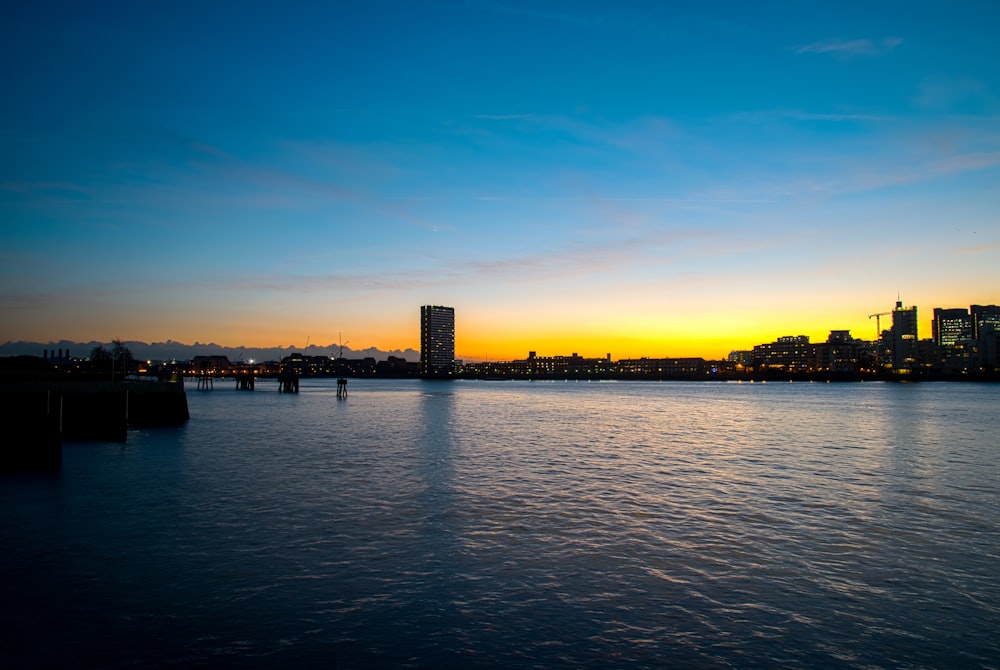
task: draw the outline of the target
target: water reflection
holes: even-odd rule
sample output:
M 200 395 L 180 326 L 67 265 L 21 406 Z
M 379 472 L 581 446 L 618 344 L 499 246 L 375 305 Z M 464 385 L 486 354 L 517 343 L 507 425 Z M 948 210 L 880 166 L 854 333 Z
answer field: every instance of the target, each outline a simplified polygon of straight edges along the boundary
M 421 543 L 428 548 L 428 560 L 438 566 L 456 551 L 455 534 L 458 528 L 458 503 L 454 483 L 455 470 L 454 457 L 456 429 L 454 425 L 454 387 L 450 381 L 422 381 L 420 385 L 418 422 L 414 431 L 416 454 L 416 468 L 420 477 L 420 490 L 414 502 L 419 508 Z
M 912 385 L 519 384 L 352 381 L 350 398 L 337 402 L 334 386 L 311 381 L 297 394 L 219 392 L 191 395 L 192 421 L 181 432 L 131 436 L 128 447 L 68 449 L 59 480 L 0 487 L 7 523 L 0 526 L 10 598 L 4 620 L 36 665 L 63 666 L 82 657 L 95 667 L 196 664 L 263 659 L 261 665 L 365 667 L 894 667 L 989 666 L 998 656 L 998 504 L 996 387 Z

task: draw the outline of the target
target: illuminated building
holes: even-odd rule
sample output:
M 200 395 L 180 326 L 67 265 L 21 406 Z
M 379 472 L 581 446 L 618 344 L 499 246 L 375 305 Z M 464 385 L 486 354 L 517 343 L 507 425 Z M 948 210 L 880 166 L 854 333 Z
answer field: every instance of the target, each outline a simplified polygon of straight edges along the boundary
M 816 345 L 818 369 L 824 369 L 831 372 L 844 373 L 854 372 L 860 369 L 865 362 L 873 362 L 874 354 L 873 348 L 867 343 L 852 337 L 849 330 L 832 330 L 826 342 Z
M 429 306 L 421 306 L 421 375 L 430 378 L 448 378 L 453 376 L 455 365 L 455 330 L 454 307 Z
M 933 308 L 932 339 L 937 346 L 954 346 L 959 342 L 972 339 L 973 333 L 973 327 L 972 317 L 967 309 L 951 309 Z
M 804 335 L 796 336 L 781 336 L 775 342 L 762 344 L 753 347 L 751 355 L 752 365 L 758 369 L 778 369 L 796 372 L 804 372 L 816 368 L 816 349 L 814 345 L 810 344 L 809 337 Z
M 207 374 L 220 373 L 224 373 L 230 370 L 231 364 L 227 356 L 221 355 L 196 355 L 191 362 L 191 369 L 198 372 Z
M 571 356 L 560 355 L 554 356 L 537 356 L 537 352 L 531 351 L 526 361 L 527 368 L 532 375 L 543 376 L 547 375 L 570 376 L 581 376 L 596 375 L 608 373 L 613 369 L 610 352 L 605 358 L 586 358 L 573 351 Z
M 697 377 L 705 374 L 706 363 L 703 358 L 681 358 L 677 359 L 645 358 L 635 359 L 623 359 L 618 362 L 619 374 L 626 377 L 672 378 L 685 377 Z
M 977 348 L 976 363 L 976 368 L 980 370 L 995 370 L 1000 368 L 1000 306 L 994 305 L 972 305 L 970 309 L 973 325 L 973 333 Z
M 992 331 L 996 333 L 1000 332 L 1000 306 L 994 305 L 972 305 L 970 309 L 972 322 L 972 334 L 973 338 L 978 340 L 983 338 L 983 331 L 985 326 L 992 326 Z
M 898 374 L 904 374 L 912 372 L 916 368 L 917 358 L 917 306 L 903 307 L 901 300 L 897 302 L 892 314 L 891 340 L 892 344 L 892 363 L 893 371 Z

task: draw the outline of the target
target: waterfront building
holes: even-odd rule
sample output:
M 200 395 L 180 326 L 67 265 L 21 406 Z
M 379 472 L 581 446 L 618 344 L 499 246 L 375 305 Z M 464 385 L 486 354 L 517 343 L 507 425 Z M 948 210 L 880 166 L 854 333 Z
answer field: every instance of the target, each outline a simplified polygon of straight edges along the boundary
M 228 372 L 232 366 L 230 361 L 226 355 L 197 355 L 191 361 L 190 367 L 192 372 L 204 374 L 216 374 Z
M 536 352 L 531 351 L 526 361 L 527 367 L 530 374 L 538 376 L 592 376 L 612 373 L 613 369 L 610 352 L 603 358 L 592 358 L 580 356 L 576 351 L 569 356 L 562 355 L 552 356 L 537 356 Z
M 912 372 L 916 369 L 918 357 L 917 352 L 918 341 L 917 336 L 917 306 L 903 307 L 902 301 L 898 301 L 892 313 L 891 343 L 892 351 L 892 367 L 895 374 L 907 374 Z
M 779 337 L 775 342 L 756 345 L 753 349 L 751 355 L 752 365 L 759 370 L 768 369 L 776 369 L 794 372 L 806 372 L 816 368 L 816 347 L 810 344 L 809 337 L 805 335 Z
M 970 367 L 977 372 L 985 372 L 994 371 L 1000 368 L 1000 306 L 994 305 L 971 305 L 970 310 L 975 350 Z
M 973 321 L 969 310 L 960 308 L 953 309 L 933 308 L 932 337 L 935 344 L 942 347 L 954 346 L 963 341 L 973 339 Z
M 410 363 L 404 358 L 389 356 L 386 361 L 378 361 L 372 356 L 354 359 L 341 357 L 333 358 L 329 356 L 304 356 L 300 353 L 292 353 L 281 360 L 280 369 L 293 371 L 301 377 L 351 377 L 356 378 L 417 376 L 419 369 L 418 363 Z
M 391 376 L 395 377 L 406 376 L 416 376 L 419 372 L 419 363 L 411 363 L 404 358 L 389 355 L 386 361 L 381 361 L 377 364 L 376 371 L 382 376 Z
M 974 366 L 977 348 L 973 336 L 973 320 L 969 310 L 960 308 L 954 309 L 934 308 L 932 323 L 932 338 L 920 352 L 919 360 L 921 369 L 950 375 L 967 373 Z
M 423 377 L 438 378 L 451 378 L 455 373 L 455 327 L 454 308 L 442 306 L 426 305 L 421 307 L 421 373 Z
M 839 373 L 853 373 L 861 370 L 874 368 L 874 348 L 872 344 L 852 337 L 849 330 L 832 330 L 826 342 L 815 345 L 817 369 Z
M 735 350 L 730 352 L 726 359 L 728 363 L 732 363 L 735 368 L 740 369 L 748 367 L 752 364 L 752 351 L 748 350 Z
M 984 324 L 981 330 L 981 337 L 975 341 L 976 349 L 976 367 L 977 371 L 993 372 L 1000 368 L 1000 329 L 996 328 L 993 324 Z
M 626 377 L 651 378 L 697 378 L 703 376 L 706 370 L 706 361 L 702 358 L 678 358 L 672 359 L 643 357 L 638 359 L 622 359 L 618 361 L 618 370 L 620 375 Z
M 472 363 L 462 366 L 461 374 L 466 377 L 497 378 L 540 378 L 577 379 L 632 378 L 653 379 L 698 378 L 706 374 L 706 361 L 702 358 L 678 358 L 674 359 L 658 358 L 624 359 L 613 361 L 610 353 L 603 357 L 584 357 L 575 352 L 570 355 L 540 356 L 532 350 L 526 359 Z
M 970 313 L 972 321 L 972 338 L 979 340 L 983 339 L 983 331 L 984 327 L 992 326 L 992 333 L 1000 333 L 1000 306 L 994 305 L 971 305 L 970 309 Z

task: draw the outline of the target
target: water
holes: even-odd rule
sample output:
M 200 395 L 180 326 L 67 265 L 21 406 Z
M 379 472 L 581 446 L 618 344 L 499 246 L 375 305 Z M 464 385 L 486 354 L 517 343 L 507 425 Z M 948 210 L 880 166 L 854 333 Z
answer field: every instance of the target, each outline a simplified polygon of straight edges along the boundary
M 183 428 L 131 432 L 127 444 L 67 444 L 59 475 L 0 477 L 1 663 L 7 667 L 57 666 L 92 667 L 623 667 L 741 668 L 1000 667 L 1000 411 L 1000 386 L 971 384 L 770 384 L 351 381 L 349 399 L 337 401 L 333 380 L 315 380 L 289 396 L 266 384 L 247 394 L 224 384 L 209 392 L 188 391 L 192 420 Z

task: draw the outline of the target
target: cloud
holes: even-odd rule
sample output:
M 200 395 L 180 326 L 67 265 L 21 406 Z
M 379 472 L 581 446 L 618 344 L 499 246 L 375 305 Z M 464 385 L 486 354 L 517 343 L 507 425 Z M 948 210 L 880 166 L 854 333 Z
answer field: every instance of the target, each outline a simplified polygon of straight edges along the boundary
M 1000 243 L 993 243 L 987 244 L 961 248 L 953 250 L 955 254 L 975 254 L 1000 250 Z
M 811 112 L 793 109 L 766 109 L 762 110 L 738 112 L 732 116 L 736 121 L 752 123 L 766 123 L 785 120 L 805 122 L 828 122 L 832 123 L 855 122 L 889 122 L 896 121 L 897 117 L 892 116 L 860 112 Z
M 402 260 L 391 268 L 298 275 L 267 273 L 189 277 L 167 284 L 161 280 L 155 287 L 177 295 L 197 291 L 236 304 L 242 301 L 234 296 L 266 294 L 297 297 L 336 294 L 341 301 L 371 300 L 372 294 L 382 293 L 391 295 L 406 290 L 461 286 L 531 285 L 626 271 L 642 266 L 660 266 L 706 253 L 718 254 L 721 241 L 718 232 L 691 230 L 652 231 L 617 239 L 603 239 L 556 249 L 475 259 L 457 258 L 431 259 L 433 272 L 420 260 Z M 130 287 L 113 289 L 121 293 L 147 294 L 153 287 L 138 282 Z
M 866 39 L 843 40 L 836 38 L 832 38 L 797 47 L 794 53 L 801 54 L 829 54 L 844 58 L 863 56 L 875 56 L 884 55 L 903 43 L 902 38 L 892 37 L 886 37 L 878 40 Z
M 814 113 L 799 111 L 786 111 L 781 113 L 784 117 L 792 120 L 805 121 L 827 121 L 832 122 L 855 121 L 871 121 L 875 122 L 886 121 L 891 121 L 893 117 L 880 115 L 860 113 Z
M 792 199 L 825 198 L 848 194 L 868 192 L 937 180 L 976 171 L 1000 168 L 1000 152 L 966 152 L 923 154 L 898 146 L 899 155 L 906 155 L 908 160 L 900 160 L 897 156 L 863 155 L 839 159 L 832 157 L 827 170 L 794 179 L 787 179 L 781 175 L 773 176 L 770 182 L 757 183 L 752 192 L 776 199 Z M 732 193 L 724 193 L 721 197 L 739 197 Z

